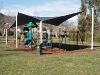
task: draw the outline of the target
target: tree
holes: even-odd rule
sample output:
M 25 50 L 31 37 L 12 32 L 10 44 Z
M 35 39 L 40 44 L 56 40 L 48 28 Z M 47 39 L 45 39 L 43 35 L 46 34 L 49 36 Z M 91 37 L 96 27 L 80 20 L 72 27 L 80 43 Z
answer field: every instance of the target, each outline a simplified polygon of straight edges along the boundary
M 94 4 L 95 10 L 95 22 L 100 24 L 100 0 L 85 0 L 86 6 L 87 4 L 87 9 L 89 12 L 90 15 L 91 13 L 91 9 Z
M 92 15 L 91 17 L 92 11 L 91 9 L 94 5 L 95 11 L 95 17 L 94 15 L 95 19 L 94 21 L 95 23 L 94 32 L 95 36 L 94 34 L 95 41 L 96 39 L 100 38 L 100 36 L 97 35 L 100 34 L 100 30 L 99 32 L 100 28 L 100 0 L 84 0 L 86 6 L 86 10 L 89 12 L 86 12 L 86 21 L 87 23 L 86 30 L 91 31 L 91 27 Z M 83 0 L 81 0 L 81 1 L 82 1 Z M 82 5 L 81 6 L 82 8 Z M 80 21 L 80 20 L 79 19 L 79 21 Z M 99 38 L 97 38 L 97 37 L 98 37 Z
M 85 40 L 86 35 L 85 37 L 85 34 L 87 30 L 88 32 L 87 25 L 87 19 L 86 21 L 87 17 L 87 15 L 86 17 L 87 13 L 86 7 L 85 0 L 81 0 L 81 11 L 84 11 L 82 13 L 78 18 L 78 28 L 83 40 Z

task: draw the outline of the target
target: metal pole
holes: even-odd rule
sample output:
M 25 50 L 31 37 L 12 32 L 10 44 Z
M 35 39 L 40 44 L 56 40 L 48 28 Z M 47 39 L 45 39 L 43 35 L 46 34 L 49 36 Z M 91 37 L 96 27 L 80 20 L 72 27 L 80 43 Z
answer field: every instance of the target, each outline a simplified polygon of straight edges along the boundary
M 17 30 L 17 17 L 18 13 L 16 11 L 16 48 L 18 48 L 18 44 L 17 33 L 18 35 Z
M 6 28 L 6 46 L 8 42 L 8 37 L 7 30 Z
M 40 28 L 39 26 L 40 30 L 39 32 L 40 34 L 40 43 L 42 43 L 43 42 L 42 37 L 42 21 L 40 21 L 40 26 L 39 24 Z
M 91 37 L 91 50 L 93 50 L 93 41 L 95 40 L 93 40 L 94 28 L 94 6 L 92 9 L 92 26 Z
M 40 21 L 39 30 L 39 39 L 37 49 L 38 54 L 41 55 L 42 53 L 42 21 Z

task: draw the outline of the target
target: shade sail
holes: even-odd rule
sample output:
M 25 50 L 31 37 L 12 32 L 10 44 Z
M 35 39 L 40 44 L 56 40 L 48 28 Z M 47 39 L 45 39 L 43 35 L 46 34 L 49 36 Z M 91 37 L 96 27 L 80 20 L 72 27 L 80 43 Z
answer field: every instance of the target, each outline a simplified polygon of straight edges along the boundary
M 59 25 L 63 22 L 81 13 L 83 12 L 79 12 L 75 13 L 63 16 L 55 17 L 42 17 L 30 16 L 20 13 L 19 12 L 17 16 L 18 26 L 26 24 L 30 22 L 32 22 L 34 24 L 37 22 L 43 21 L 43 23 L 51 24 L 54 25 L 58 26 Z M 14 24 L 10 27 L 15 27 L 16 26 L 16 22 L 14 22 Z
M 35 18 L 35 17 L 30 16 L 20 13 L 19 12 L 17 16 L 18 26 L 26 24 L 30 22 L 33 22 L 31 23 L 36 24 L 35 22 L 39 22 L 40 20 Z M 10 27 L 15 27 L 16 25 L 16 20 L 13 25 Z
M 83 12 L 78 12 L 76 13 L 75 13 L 63 16 L 52 18 L 54 19 L 51 19 L 43 21 L 43 23 L 51 24 L 54 25 L 58 26 L 59 25 L 65 21 Z

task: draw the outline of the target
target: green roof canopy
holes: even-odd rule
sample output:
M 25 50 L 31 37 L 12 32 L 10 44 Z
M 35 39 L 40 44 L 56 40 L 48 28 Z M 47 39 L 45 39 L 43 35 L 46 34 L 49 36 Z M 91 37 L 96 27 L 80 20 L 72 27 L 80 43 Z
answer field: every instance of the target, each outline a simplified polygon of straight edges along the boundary
M 33 28 L 37 27 L 37 24 L 35 22 L 33 25 L 33 22 L 29 22 L 27 25 L 28 28 Z

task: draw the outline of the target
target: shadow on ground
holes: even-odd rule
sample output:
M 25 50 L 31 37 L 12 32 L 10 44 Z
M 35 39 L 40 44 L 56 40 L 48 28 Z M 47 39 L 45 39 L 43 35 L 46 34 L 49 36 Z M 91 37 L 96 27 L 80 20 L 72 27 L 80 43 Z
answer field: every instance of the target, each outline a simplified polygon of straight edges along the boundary
M 88 48 L 90 48 L 90 46 L 86 45 L 78 45 L 66 44 L 53 43 L 51 44 L 53 49 L 54 48 L 56 47 L 57 48 L 63 49 L 69 51 L 78 50 Z M 93 46 L 96 47 L 100 47 L 100 46 Z

